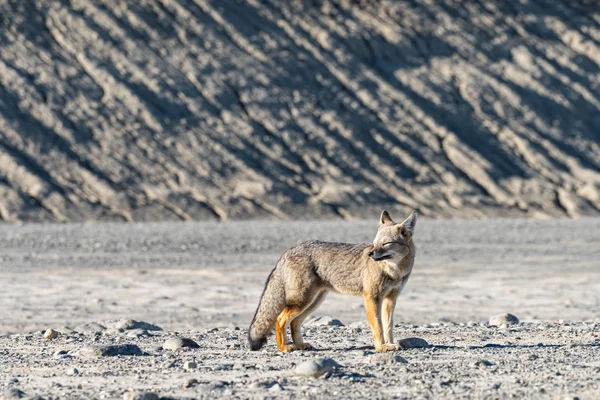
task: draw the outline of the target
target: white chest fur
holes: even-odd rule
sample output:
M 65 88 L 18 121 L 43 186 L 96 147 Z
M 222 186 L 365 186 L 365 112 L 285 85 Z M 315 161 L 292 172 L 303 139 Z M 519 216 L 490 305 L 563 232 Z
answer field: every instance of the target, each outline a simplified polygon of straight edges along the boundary
M 409 275 L 412 271 L 412 267 L 414 262 L 414 257 L 412 257 L 408 260 L 405 259 L 398 263 L 391 260 L 385 260 L 382 267 L 385 274 L 390 278 L 390 282 L 385 286 L 391 289 L 392 288 L 396 288 L 402 290 L 405 285 Z

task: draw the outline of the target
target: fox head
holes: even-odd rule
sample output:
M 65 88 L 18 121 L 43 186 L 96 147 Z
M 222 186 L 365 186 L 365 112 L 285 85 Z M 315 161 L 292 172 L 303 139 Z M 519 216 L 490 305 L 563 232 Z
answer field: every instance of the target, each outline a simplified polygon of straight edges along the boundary
M 401 223 L 394 223 L 388 212 L 384 210 L 381 215 L 379 226 L 372 248 L 368 255 L 373 261 L 381 261 L 385 260 L 391 263 L 397 263 L 411 253 L 412 241 L 412 237 L 416 223 L 417 217 L 416 211 L 414 211 Z

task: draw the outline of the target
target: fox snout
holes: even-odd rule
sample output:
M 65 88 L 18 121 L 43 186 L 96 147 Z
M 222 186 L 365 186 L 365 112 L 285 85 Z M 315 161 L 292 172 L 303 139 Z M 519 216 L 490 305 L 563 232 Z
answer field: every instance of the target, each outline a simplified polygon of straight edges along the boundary
M 380 261 L 386 258 L 386 255 L 381 254 L 377 251 L 370 251 L 369 250 L 368 255 L 372 260 L 376 261 Z

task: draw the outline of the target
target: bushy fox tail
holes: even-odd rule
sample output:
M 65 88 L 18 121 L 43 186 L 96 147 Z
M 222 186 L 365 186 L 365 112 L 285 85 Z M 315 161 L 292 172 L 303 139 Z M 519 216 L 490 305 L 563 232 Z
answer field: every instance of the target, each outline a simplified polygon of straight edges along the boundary
M 248 330 L 248 338 L 250 350 L 255 351 L 263 347 L 267 340 L 267 337 L 274 326 L 276 319 L 285 307 L 285 285 L 277 266 L 271 273 L 267 279 L 263 293 L 253 319 Z

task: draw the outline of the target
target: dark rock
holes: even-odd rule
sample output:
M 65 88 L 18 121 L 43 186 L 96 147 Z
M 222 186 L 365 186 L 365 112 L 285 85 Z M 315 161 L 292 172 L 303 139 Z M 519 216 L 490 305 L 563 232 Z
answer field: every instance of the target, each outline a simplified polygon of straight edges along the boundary
M 410 338 L 406 338 L 399 341 L 398 344 L 401 348 L 405 349 L 420 348 L 428 348 L 430 347 L 429 343 L 425 340 L 421 338 L 412 337 Z
M 120 356 L 118 355 L 127 356 L 139 356 L 144 355 L 142 351 L 137 345 L 131 344 L 114 344 L 110 345 L 103 345 L 89 346 L 85 347 L 78 352 L 79 356 L 90 357 L 103 357 Z

